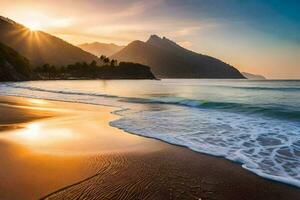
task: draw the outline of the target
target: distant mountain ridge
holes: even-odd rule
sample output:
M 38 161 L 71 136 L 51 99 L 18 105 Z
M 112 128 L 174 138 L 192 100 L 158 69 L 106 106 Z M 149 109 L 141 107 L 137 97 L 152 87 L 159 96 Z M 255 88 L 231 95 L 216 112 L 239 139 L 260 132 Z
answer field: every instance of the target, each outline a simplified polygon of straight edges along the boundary
M 265 77 L 261 75 L 253 74 L 245 72 L 242 72 L 243 76 L 244 76 L 248 79 L 257 80 L 266 80 L 266 78 Z
M 0 42 L 12 48 L 30 60 L 33 66 L 38 66 L 47 63 L 58 66 L 72 64 L 76 62 L 90 62 L 99 58 L 63 40 L 44 32 L 40 31 L 31 31 L 24 26 L 10 19 L 0 16 Z
M 151 67 L 151 69 L 158 78 L 245 78 L 237 69 L 230 65 L 225 63 L 218 59 L 208 56 L 196 53 L 180 46 L 174 42 L 164 37 L 162 39 L 156 35 L 152 35 L 146 42 L 138 41 L 134 41 L 118 52 L 110 57 L 112 57 L 120 61 L 135 62 L 147 65 Z
M 105 43 L 95 42 L 93 43 L 86 43 L 78 45 L 78 47 L 90 53 L 99 57 L 99 56 L 104 55 L 106 56 L 110 56 L 114 54 L 124 48 L 126 46 L 121 46 L 111 43 L 109 44 Z

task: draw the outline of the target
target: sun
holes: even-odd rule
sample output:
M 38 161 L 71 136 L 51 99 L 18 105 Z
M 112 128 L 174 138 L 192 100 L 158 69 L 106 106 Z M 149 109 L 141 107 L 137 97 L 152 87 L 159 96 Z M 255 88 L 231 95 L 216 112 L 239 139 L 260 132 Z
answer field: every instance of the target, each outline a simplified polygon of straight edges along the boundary
M 30 21 L 26 23 L 25 24 L 26 28 L 27 27 L 32 31 L 36 31 L 40 29 L 41 27 L 41 23 L 40 23 L 36 21 Z

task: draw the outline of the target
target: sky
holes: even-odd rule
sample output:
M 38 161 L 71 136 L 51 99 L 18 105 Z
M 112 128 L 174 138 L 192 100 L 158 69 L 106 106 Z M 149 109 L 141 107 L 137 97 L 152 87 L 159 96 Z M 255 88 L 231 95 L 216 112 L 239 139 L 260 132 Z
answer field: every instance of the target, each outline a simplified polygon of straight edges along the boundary
M 294 0 L 161 0 L 62 0 L 58 1 L 48 0 L 0 0 L 0 15 L 10 18 L 29 27 L 47 32 L 63 39 L 75 45 L 88 42 L 104 42 L 125 45 L 134 40 L 140 40 L 145 41 L 152 34 L 166 37 L 189 49 L 199 53 L 216 57 L 236 67 L 241 71 L 260 74 L 273 79 L 300 79 L 300 0 Z

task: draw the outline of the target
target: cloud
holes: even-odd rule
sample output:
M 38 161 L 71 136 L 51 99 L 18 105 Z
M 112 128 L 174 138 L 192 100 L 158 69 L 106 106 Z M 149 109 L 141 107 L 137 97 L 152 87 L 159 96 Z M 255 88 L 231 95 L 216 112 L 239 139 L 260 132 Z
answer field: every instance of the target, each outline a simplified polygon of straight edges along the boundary
M 198 33 L 203 30 L 207 31 L 208 29 L 212 29 L 219 28 L 221 25 L 217 23 L 200 23 L 197 25 L 187 26 L 179 29 L 179 30 L 174 31 L 172 35 L 175 36 L 190 36 Z
M 181 46 L 189 49 L 190 48 L 193 46 L 192 42 L 188 41 L 180 41 L 177 43 Z
M 119 12 L 113 14 L 113 15 L 109 17 L 113 19 L 118 19 L 123 18 L 142 15 L 146 12 L 151 9 L 154 9 L 160 5 L 165 1 L 163 0 L 155 0 L 147 1 L 143 0 L 145 1 L 139 1 L 135 2 L 128 7 L 126 8 L 122 8 L 122 10 L 119 10 Z

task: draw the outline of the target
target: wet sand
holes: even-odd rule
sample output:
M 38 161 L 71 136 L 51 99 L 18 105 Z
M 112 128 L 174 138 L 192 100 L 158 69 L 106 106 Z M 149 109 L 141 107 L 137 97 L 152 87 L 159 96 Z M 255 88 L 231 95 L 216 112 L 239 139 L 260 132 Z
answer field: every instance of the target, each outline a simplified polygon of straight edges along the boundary
M 300 189 L 261 178 L 245 170 L 239 165 L 223 159 L 194 152 L 188 149 L 172 145 L 159 141 L 130 134 L 109 126 L 108 122 L 118 118 L 118 117 L 110 113 L 115 109 L 107 107 L 12 97 L 0 97 L 0 167 L 0 200 L 35 199 L 171 199 L 296 199 L 300 197 Z

